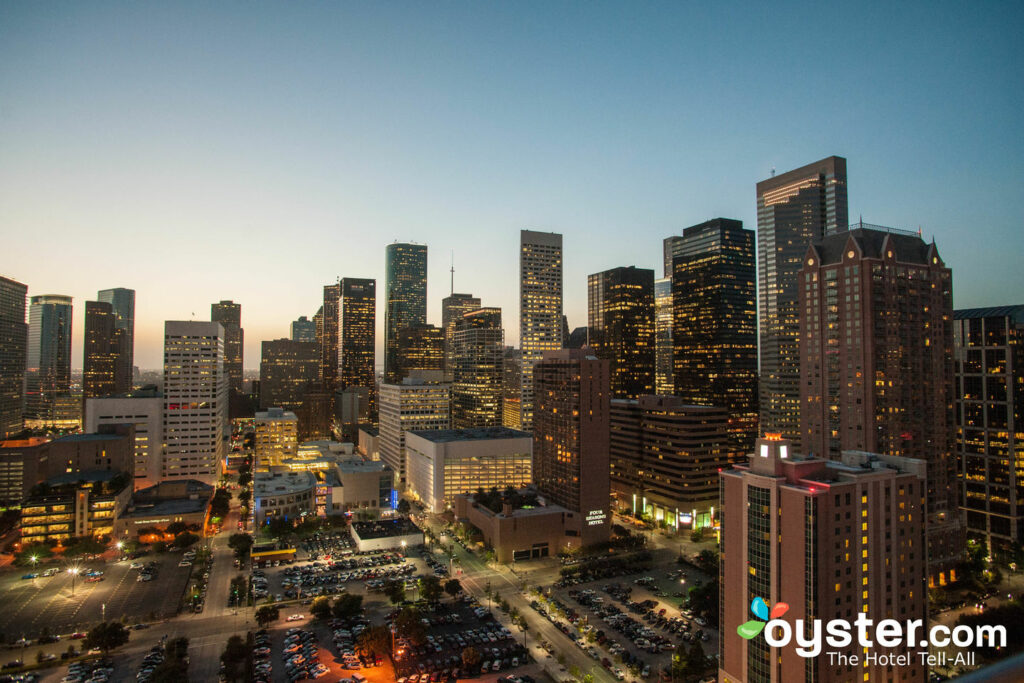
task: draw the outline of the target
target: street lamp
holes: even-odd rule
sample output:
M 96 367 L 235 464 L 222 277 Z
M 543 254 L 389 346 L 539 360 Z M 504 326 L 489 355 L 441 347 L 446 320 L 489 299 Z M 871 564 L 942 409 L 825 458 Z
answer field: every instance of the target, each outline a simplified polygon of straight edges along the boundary
M 78 574 L 80 570 L 78 566 L 68 568 L 68 572 L 72 577 L 72 597 L 74 597 L 75 591 L 75 581 Z
M 406 557 L 406 547 L 407 543 L 404 539 L 403 541 L 402 539 L 401 544 L 403 554 L 403 558 Z

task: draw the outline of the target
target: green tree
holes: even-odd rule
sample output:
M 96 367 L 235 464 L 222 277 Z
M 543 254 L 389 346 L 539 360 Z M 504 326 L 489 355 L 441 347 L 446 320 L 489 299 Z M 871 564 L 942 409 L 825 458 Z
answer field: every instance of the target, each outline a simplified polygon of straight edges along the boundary
M 182 521 L 177 521 L 169 523 L 166 527 L 166 533 L 177 536 L 176 535 L 188 530 L 188 524 Z
M 245 533 L 233 533 L 228 540 L 228 545 L 234 552 L 236 558 L 240 560 L 245 558 L 250 551 L 254 543 L 253 537 L 249 534 Z
M 180 548 L 186 548 L 191 546 L 200 540 L 200 537 L 194 533 L 188 531 L 184 531 L 175 535 L 174 546 Z
M 463 664 L 470 677 L 478 673 L 481 662 L 481 656 L 478 650 L 474 646 L 469 646 L 463 650 L 461 656 Z
M 330 618 L 332 611 L 329 598 L 325 596 L 319 596 L 314 599 L 310 609 L 310 613 L 315 619 L 324 620 Z
M 442 593 L 441 581 L 437 576 L 427 575 L 419 579 L 419 588 L 420 594 L 427 602 L 434 603 L 438 602 Z
M 248 678 L 246 671 L 251 649 L 240 635 L 231 635 L 220 658 L 224 666 L 227 680 L 231 683 L 240 683 Z
M 356 645 L 366 653 L 384 653 L 390 651 L 391 643 L 391 632 L 386 626 L 376 625 L 365 630 L 356 638 Z
M 362 611 L 362 606 L 363 596 L 352 594 L 343 594 L 337 598 L 332 608 L 332 613 L 335 618 L 344 619 L 350 619 L 359 615 Z
M 129 631 L 119 622 L 103 622 L 92 628 L 88 633 L 84 644 L 88 649 L 97 648 L 106 653 L 128 642 L 129 638 Z
M 22 550 L 15 554 L 14 563 L 19 566 L 35 566 L 41 561 L 52 556 L 52 552 L 50 548 L 43 544 L 32 544 L 23 548 Z
M 65 549 L 64 552 L 65 557 L 77 557 L 85 555 L 93 555 L 102 553 L 107 547 L 97 539 L 91 536 L 73 537 L 63 544 Z
M 406 595 L 404 582 L 399 580 L 388 580 L 384 585 L 383 592 L 393 604 L 398 604 L 405 600 Z
M 394 623 L 397 635 L 407 639 L 413 646 L 422 646 L 426 640 L 426 628 L 422 622 L 420 612 L 412 607 L 406 607 L 399 612 L 395 619 Z
M 211 517 L 218 517 L 222 518 L 226 516 L 230 509 L 230 505 L 231 493 L 225 488 L 218 488 L 215 493 L 211 501 L 210 511 Z
M 396 511 L 402 514 L 407 514 L 410 512 L 411 506 L 408 500 L 403 498 L 404 499 L 399 500 L 396 509 Z
M 260 606 L 255 613 L 255 618 L 258 624 L 263 627 L 272 622 L 277 621 L 280 615 L 280 611 L 278 606 L 274 604 Z
M 450 595 L 454 599 L 458 594 L 462 592 L 462 587 L 460 581 L 457 579 L 450 579 L 444 583 L 444 591 Z

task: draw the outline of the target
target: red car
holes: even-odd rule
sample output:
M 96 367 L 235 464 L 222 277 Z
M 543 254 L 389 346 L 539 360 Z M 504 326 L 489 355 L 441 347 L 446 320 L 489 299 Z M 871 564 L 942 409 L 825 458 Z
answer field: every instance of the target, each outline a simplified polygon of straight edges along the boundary
M 82 632 L 74 632 L 76 633 L 72 633 L 69 637 L 71 639 L 84 639 L 87 635 L 86 633 Z
M 99 582 L 104 580 L 104 576 L 93 576 L 95 577 L 90 577 L 86 579 L 85 578 L 85 582 Z

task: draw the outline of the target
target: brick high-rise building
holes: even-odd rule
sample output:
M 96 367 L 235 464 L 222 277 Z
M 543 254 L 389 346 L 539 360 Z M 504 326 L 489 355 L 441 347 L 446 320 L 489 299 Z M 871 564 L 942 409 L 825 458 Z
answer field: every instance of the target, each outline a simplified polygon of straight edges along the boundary
M 790 607 L 782 618 L 790 624 L 802 619 L 808 630 L 812 621 L 822 620 L 821 631 L 834 618 L 854 623 L 860 613 L 877 624 L 887 618 L 902 623 L 918 619 L 927 625 L 928 611 L 925 541 L 925 463 L 917 459 L 844 450 L 838 462 L 797 456 L 790 441 L 774 437 L 759 439 L 748 463 L 721 473 L 720 612 L 719 682 L 763 683 L 892 681 L 924 683 L 928 670 L 914 649 L 906 665 L 871 664 L 854 636 L 851 645 L 843 649 L 826 643 L 820 657 L 801 657 L 795 642 L 781 648 L 768 647 L 763 633 L 746 640 L 736 628 L 753 618 L 750 604 L 758 596 L 770 605 L 785 603 Z M 857 666 L 832 660 L 825 651 L 860 657 Z M 907 654 L 907 647 L 883 648 L 876 643 L 875 653 Z
M 957 432 L 956 443 L 963 507 L 966 514 L 967 534 L 984 540 L 991 555 L 1010 561 L 1019 545 L 1024 543 L 1024 477 L 1017 466 L 1024 454 L 1024 305 L 959 310 L 954 312 L 954 334 L 957 399 Z
M 427 245 L 408 243 L 393 243 L 386 246 L 385 281 L 385 341 L 384 382 L 395 383 L 401 381 L 399 334 L 401 329 L 415 325 L 426 325 L 427 277 Z
M 456 429 L 501 426 L 503 417 L 504 339 L 500 308 L 482 308 L 467 313 L 456 323 L 453 337 L 452 398 L 452 427 Z
M 759 406 L 760 414 L 759 425 L 762 432 L 782 433 L 799 445 L 800 405 L 799 375 L 800 371 L 799 340 L 800 316 L 798 306 L 799 291 L 797 279 L 807 247 L 813 241 L 848 229 L 846 162 L 844 158 L 833 156 L 757 183 L 758 311 L 760 355 Z
M 26 308 L 27 286 L 13 280 L 0 276 L 0 441 L 20 433 L 24 427 L 23 418 L 23 403 L 28 331 L 26 320 Z
M 928 463 L 928 524 L 930 576 L 939 584 L 948 581 L 962 555 L 964 539 L 958 502 L 954 437 L 954 392 L 952 279 L 934 244 L 925 243 L 918 234 L 859 224 L 853 230 L 827 237 L 808 247 L 800 274 L 801 438 L 806 454 L 835 460 L 845 450 L 859 450 L 921 459 Z
M 689 405 L 680 397 L 648 395 L 633 399 L 612 398 L 610 410 L 610 461 L 611 487 L 621 509 L 628 509 L 631 514 L 645 513 L 676 528 L 692 525 L 695 529 L 713 525 L 715 512 L 720 508 L 719 498 L 718 473 L 738 462 L 741 452 L 736 450 L 729 431 L 729 412 L 721 407 Z
M 520 345 L 521 351 L 520 424 L 515 427 L 527 430 L 532 429 L 534 402 L 533 368 L 546 351 L 562 349 L 563 345 L 563 285 L 562 234 L 521 230 L 520 243 Z
M 547 351 L 533 369 L 535 403 L 533 428 L 534 480 L 538 490 L 548 502 L 561 506 L 584 517 L 580 543 L 587 546 L 608 540 L 611 526 L 609 460 L 610 373 L 609 362 L 595 357 L 589 348 Z
M 631 267 L 617 268 L 588 276 L 588 343 L 599 357 L 609 360 L 610 364 L 612 396 L 632 399 L 654 392 L 655 366 L 655 311 L 653 270 Z
M 225 370 L 228 380 L 229 388 L 238 394 L 242 394 L 244 349 L 244 331 L 241 326 L 241 305 L 229 300 L 223 300 L 218 303 L 211 304 L 211 321 L 219 323 L 224 327 Z
M 754 233 L 743 228 L 741 221 L 718 218 L 685 229 L 673 252 L 672 294 L 673 298 L 673 346 L 674 394 L 693 404 L 721 406 L 729 410 L 731 435 L 739 452 L 748 452 L 758 434 L 757 358 Z

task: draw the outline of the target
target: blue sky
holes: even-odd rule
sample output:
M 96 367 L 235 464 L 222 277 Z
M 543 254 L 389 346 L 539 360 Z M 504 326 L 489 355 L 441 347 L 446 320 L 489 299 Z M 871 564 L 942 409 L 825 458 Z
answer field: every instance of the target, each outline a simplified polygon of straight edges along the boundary
M 365 3 L 5 3 L 0 10 L 0 273 L 29 284 L 30 294 L 59 293 L 75 296 L 75 358 L 80 365 L 83 303 L 102 288 L 125 286 L 137 289 L 136 359 L 143 368 L 161 365 L 162 320 L 208 317 L 209 303 L 227 297 L 243 303 L 247 367 L 258 367 L 259 341 L 287 335 L 289 320 L 316 312 L 323 286 L 339 276 L 384 278 L 384 245 L 397 239 L 430 245 L 429 319 L 438 323 L 453 249 L 457 291 L 468 291 L 503 309 L 508 343 L 518 341 L 517 246 L 521 227 L 564 234 L 566 310 L 571 326 L 586 324 L 586 274 L 625 264 L 660 269 L 661 239 L 708 218 L 726 215 L 755 228 L 755 184 L 775 168 L 781 172 L 834 153 L 848 158 L 851 219 L 914 229 L 935 240 L 954 273 L 956 307 L 1024 302 L 1021 226 L 1024 209 L 1024 49 L 1019 38 L 1024 12 L 1017 3 Z

